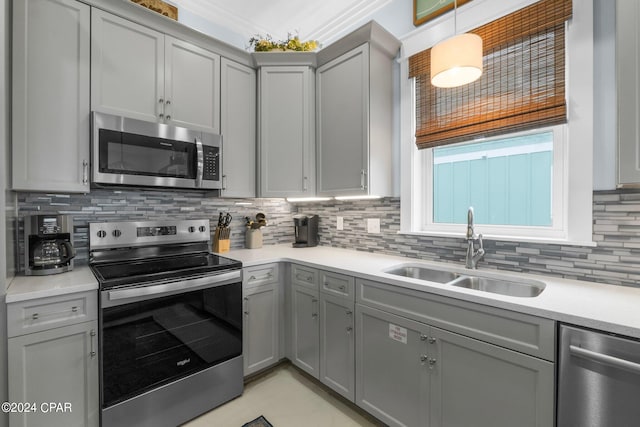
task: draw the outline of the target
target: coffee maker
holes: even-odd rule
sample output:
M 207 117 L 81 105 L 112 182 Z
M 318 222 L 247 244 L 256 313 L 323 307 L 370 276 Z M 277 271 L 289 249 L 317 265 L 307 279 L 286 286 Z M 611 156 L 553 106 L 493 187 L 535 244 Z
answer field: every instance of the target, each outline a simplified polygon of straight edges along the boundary
M 73 218 L 68 215 L 41 215 L 25 216 L 24 221 L 24 244 L 25 248 L 24 257 L 24 267 L 25 275 L 47 275 L 60 273 L 72 270 L 75 253 L 72 242 L 73 230 Z
M 318 215 L 307 216 L 305 215 L 295 215 L 293 218 L 294 220 L 295 242 L 293 243 L 293 247 L 310 247 L 318 245 L 318 223 L 319 219 Z

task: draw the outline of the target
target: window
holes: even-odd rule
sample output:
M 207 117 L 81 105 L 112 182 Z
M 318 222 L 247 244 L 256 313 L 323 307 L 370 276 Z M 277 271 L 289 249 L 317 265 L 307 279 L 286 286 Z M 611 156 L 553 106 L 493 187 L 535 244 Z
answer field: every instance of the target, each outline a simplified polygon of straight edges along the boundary
M 477 230 L 489 239 L 591 245 L 593 174 L 593 10 L 589 1 L 573 0 L 569 20 L 548 30 L 529 32 L 527 38 L 495 46 L 489 53 L 485 47 L 485 62 L 491 61 L 486 81 L 444 94 L 425 86 L 419 91 L 420 80 L 410 60 L 401 63 L 403 75 L 408 77 L 402 88 L 402 154 L 401 232 L 406 233 L 460 237 L 465 235 L 466 212 L 469 205 L 474 207 Z M 548 105 L 546 111 L 562 115 L 549 114 L 522 126 L 512 126 L 511 116 L 502 119 L 495 128 L 472 127 L 480 121 L 469 118 L 479 104 L 504 106 L 512 101 L 519 102 L 526 98 Z M 403 41 L 408 59 L 422 53 L 418 48 L 420 44 L 429 46 L 437 42 L 436 37 L 417 34 Z M 511 14 L 500 11 L 510 8 L 504 2 L 487 0 L 483 5 L 496 16 L 510 19 L 524 8 Z M 524 75 L 524 79 L 508 77 L 496 78 L 496 70 L 503 65 Z M 428 127 L 450 124 L 457 120 L 460 126 L 447 129 L 435 137 L 423 131 Z M 487 93 L 500 85 L 507 87 L 508 96 L 482 98 Z M 534 7 L 563 0 L 529 1 Z M 527 49 L 541 59 L 540 64 L 532 64 Z M 557 56 L 559 41 L 562 45 L 563 56 Z M 480 18 L 470 18 L 491 21 L 490 14 Z M 491 118 L 487 113 L 479 112 L 481 118 Z M 548 53 L 539 56 L 540 49 Z M 441 114 L 450 114 L 444 120 Z
M 421 163 L 419 173 L 424 184 L 418 197 L 422 200 L 420 229 L 435 232 L 449 233 L 461 229 L 460 224 L 466 224 L 468 207 L 474 207 L 475 222 L 483 225 L 483 233 L 497 235 L 509 230 L 512 235 L 521 235 L 534 230 L 551 238 L 563 228 L 564 195 L 565 145 L 565 126 L 556 126 L 478 141 L 441 146 L 420 151 Z

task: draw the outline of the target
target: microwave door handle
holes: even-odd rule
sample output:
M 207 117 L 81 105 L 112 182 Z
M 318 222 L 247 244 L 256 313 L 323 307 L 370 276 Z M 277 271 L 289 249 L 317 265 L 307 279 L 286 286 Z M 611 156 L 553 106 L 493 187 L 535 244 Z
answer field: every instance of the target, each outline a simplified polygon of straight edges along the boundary
M 195 140 L 197 154 L 196 163 L 196 180 L 195 184 L 196 188 L 202 187 L 203 178 L 204 160 L 204 155 L 202 142 L 197 138 Z

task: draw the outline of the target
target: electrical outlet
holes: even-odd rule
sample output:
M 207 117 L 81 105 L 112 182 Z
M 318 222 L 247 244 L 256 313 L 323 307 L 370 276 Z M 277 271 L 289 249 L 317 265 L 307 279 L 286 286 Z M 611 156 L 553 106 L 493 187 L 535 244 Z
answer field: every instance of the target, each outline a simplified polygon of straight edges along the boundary
M 371 219 L 367 219 L 367 232 L 370 233 L 380 233 L 380 219 L 378 218 L 369 218 Z
M 341 216 L 337 216 L 336 227 L 337 230 L 343 230 L 344 228 L 344 224 L 343 217 Z

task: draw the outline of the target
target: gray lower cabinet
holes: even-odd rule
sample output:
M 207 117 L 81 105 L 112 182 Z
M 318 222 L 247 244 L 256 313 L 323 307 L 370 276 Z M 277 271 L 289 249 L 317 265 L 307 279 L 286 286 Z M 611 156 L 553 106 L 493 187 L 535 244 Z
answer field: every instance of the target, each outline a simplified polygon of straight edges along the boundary
M 429 329 L 427 325 L 358 304 L 356 304 L 356 404 L 390 426 L 403 426 L 412 427 L 428 425 L 429 406 L 429 376 L 428 369 L 421 360 L 427 349 L 426 341 L 421 338 L 427 336 Z
M 356 328 L 358 335 L 356 350 L 356 403 L 391 426 L 420 426 L 443 427 L 469 426 L 505 427 L 520 426 L 545 427 L 554 425 L 554 363 L 490 344 L 372 308 L 356 304 Z
M 291 351 L 292 363 L 314 377 L 319 379 L 319 368 L 320 364 L 319 357 L 319 292 L 308 287 L 299 285 L 293 285 L 291 289 Z
M 243 346 L 244 376 L 250 375 L 279 362 L 282 355 L 281 346 L 281 318 L 282 314 L 281 305 L 282 298 L 281 291 L 280 269 L 278 263 L 267 264 L 243 268 Z
M 279 297 L 277 282 L 244 290 L 244 318 L 243 331 L 244 376 L 249 375 L 274 364 L 279 361 Z
M 335 391 L 351 401 L 355 399 L 355 345 L 354 304 L 353 300 L 320 292 L 320 380 Z
M 99 400 L 98 323 L 97 295 L 95 291 L 77 293 L 26 300 L 7 304 L 8 367 L 8 382 L 9 402 L 35 404 L 31 412 L 11 412 L 9 418 L 10 426 L 33 427 L 39 426 L 48 427 L 97 427 L 99 423 Z

